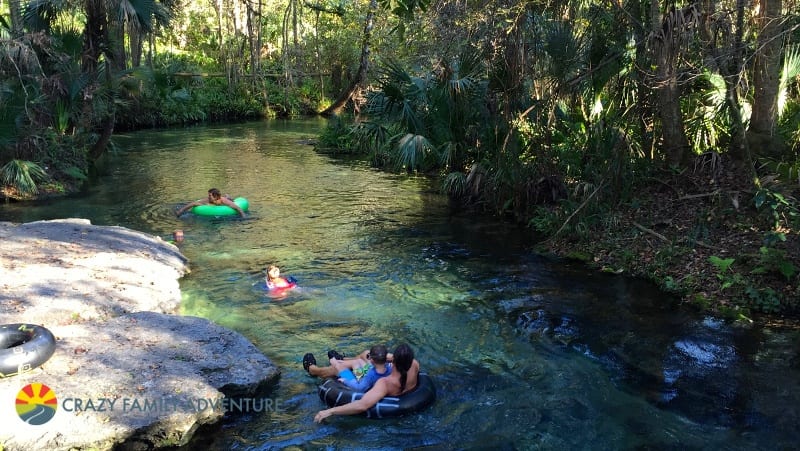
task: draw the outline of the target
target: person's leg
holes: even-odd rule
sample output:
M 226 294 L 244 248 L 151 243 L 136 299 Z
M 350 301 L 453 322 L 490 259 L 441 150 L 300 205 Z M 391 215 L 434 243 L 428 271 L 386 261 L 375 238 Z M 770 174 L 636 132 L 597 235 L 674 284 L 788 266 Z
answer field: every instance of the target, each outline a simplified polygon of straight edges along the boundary
M 312 376 L 323 378 L 334 378 L 338 376 L 338 372 L 335 368 L 331 367 L 322 367 L 318 366 L 315 357 L 310 353 L 306 353 L 303 358 L 303 368 Z
M 345 360 L 360 359 L 366 361 L 369 354 L 369 350 L 365 350 L 361 353 L 352 357 L 346 357 L 342 354 L 335 350 L 329 350 L 327 354 L 329 359 L 333 358 L 340 360 Z
M 303 359 L 303 366 L 310 375 L 321 378 L 338 378 L 341 372 L 348 369 L 353 370 L 367 365 L 367 362 L 358 357 L 350 359 L 340 360 L 332 358 L 330 360 L 331 366 L 325 367 L 318 366 L 313 354 L 307 353 Z
M 334 368 L 330 366 L 326 367 L 320 367 L 314 364 L 309 366 L 308 371 L 310 375 L 321 378 L 333 378 L 338 377 L 338 371 Z
M 367 362 L 359 358 L 340 360 L 332 358 L 330 361 L 331 367 L 336 369 L 337 374 L 344 370 L 348 369 L 352 370 L 366 366 Z

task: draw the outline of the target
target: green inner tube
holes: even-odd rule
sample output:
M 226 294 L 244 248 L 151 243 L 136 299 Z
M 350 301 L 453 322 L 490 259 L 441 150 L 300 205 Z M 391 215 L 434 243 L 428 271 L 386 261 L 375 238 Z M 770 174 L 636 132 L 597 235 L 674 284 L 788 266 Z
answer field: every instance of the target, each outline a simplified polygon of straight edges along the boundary
M 236 210 L 226 205 L 200 205 L 192 208 L 192 212 L 197 215 L 204 216 L 224 216 L 237 215 L 238 213 Z M 249 210 L 249 203 L 247 199 L 242 197 L 237 197 L 232 201 L 237 205 L 245 212 Z

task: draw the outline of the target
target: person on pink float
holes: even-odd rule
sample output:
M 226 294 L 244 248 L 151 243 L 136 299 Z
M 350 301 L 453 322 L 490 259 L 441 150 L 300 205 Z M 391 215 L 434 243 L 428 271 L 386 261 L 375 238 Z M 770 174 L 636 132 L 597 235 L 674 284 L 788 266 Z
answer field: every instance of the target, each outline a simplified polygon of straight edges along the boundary
M 268 290 L 273 291 L 280 291 L 294 288 L 297 284 L 296 280 L 292 277 L 282 277 L 280 274 L 280 269 L 275 265 L 270 265 L 266 271 L 265 283 Z

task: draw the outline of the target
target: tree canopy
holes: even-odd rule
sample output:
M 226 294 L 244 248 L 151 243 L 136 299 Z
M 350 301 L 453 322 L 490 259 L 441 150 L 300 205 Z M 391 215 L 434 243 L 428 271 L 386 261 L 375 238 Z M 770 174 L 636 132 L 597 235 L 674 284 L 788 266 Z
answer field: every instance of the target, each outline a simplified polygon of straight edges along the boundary
M 723 168 L 732 170 L 750 186 L 752 208 L 772 221 L 770 233 L 797 237 L 798 210 L 795 198 L 800 180 L 800 16 L 796 0 L 666 2 L 662 0 L 586 1 L 275 0 L 194 2 L 143 0 L 13 0 L 0 5 L 0 165 L 7 196 L 23 197 L 41 185 L 81 183 L 91 163 L 109 147 L 115 130 L 282 115 L 321 114 L 337 116 L 320 139 L 321 151 L 363 153 L 385 169 L 436 174 L 443 180 L 443 189 L 463 206 L 512 216 L 544 234 L 585 234 L 602 212 L 629 200 L 644 180 L 658 179 L 658 173 L 704 173 L 712 185 L 721 179 Z

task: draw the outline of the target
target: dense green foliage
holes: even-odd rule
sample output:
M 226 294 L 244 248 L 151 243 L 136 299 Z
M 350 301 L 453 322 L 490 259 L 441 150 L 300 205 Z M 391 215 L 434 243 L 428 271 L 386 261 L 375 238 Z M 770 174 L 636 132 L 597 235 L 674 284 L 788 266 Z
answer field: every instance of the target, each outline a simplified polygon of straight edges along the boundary
M 364 155 L 385 169 L 438 175 L 444 191 L 466 208 L 512 217 L 545 236 L 586 239 L 618 221 L 612 213 L 622 205 L 636 208 L 640 191 L 666 175 L 701 174 L 712 188 L 744 204 L 757 221 L 765 221 L 764 248 L 750 266 L 756 272 L 776 274 L 797 287 L 798 274 L 788 243 L 798 240 L 798 188 L 800 184 L 800 23 L 795 0 L 762 0 L 756 4 L 732 1 L 676 4 L 659 1 L 593 2 L 481 2 L 360 0 L 351 2 L 279 0 L 254 3 L 226 0 L 210 4 L 167 0 L 65 2 L 39 1 L 4 3 L 0 12 L 0 165 L 29 171 L 8 172 L 6 196 L 22 197 L 34 193 L 37 183 L 79 183 L 111 143 L 113 131 L 266 117 L 341 113 L 320 138 L 319 150 Z M 748 281 L 724 280 L 750 292 L 751 307 L 772 312 L 790 304 L 787 295 L 748 285 Z M 740 186 L 721 189 L 720 181 L 734 170 Z M 701 223 L 693 233 L 699 243 L 712 227 Z M 713 267 L 726 260 L 710 260 Z
M 380 66 L 360 119 L 348 127 L 337 120 L 322 137 L 320 146 L 368 155 L 375 164 L 392 170 L 439 173 L 445 191 L 464 205 L 517 218 L 545 236 L 591 240 L 594 233 L 610 233 L 619 219 L 612 213 L 623 205 L 636 207 L 638 194 L 666 174 L 692 173 L 710 183 L 709 191 L 749 194 L 744 210 L 733 209 L 749 222 L 762 224 L 764 244 L 757 257 L 745 256 L 736 264 L 750 274 L 720 279 L 722 289 L 737 288 L 739 306 L 769 312 L 797 309 L 798 262 L 788 241 L 797 241 L 800 222 L 798 207 L 800 155 L 796 44 L 784 46 L 783 58 L 763 54 L 776 39 L 797 42 L 797 18 L 782 9 L 785 28 L 769 30 L 760 14 L 733 3 L 723 12 L 702 11 L 692 3 L 679 10 L 661 10 L 662 17 L 651 17 L 651 4 L 631 2 L 624 5 L 576 4 L 529 4 L 509 5 L 491 4 L 495 14 L 481 14 L 486 5 L 463 6 L 463 34 L 439 47 L 455 51 L 437 54 L 433 64 L 418 67 L 388 59 Z M 736 227 L 722 201 L 693 230 L 689 241 L 699 247 L 715 227 Z M 765 99 L 759 93 L 771 88 L 758 71 L 761 64 L 782 75 L 774 86 L 775 98 Z M 775 274 L 791 287 L 781 291 L 754 281 L 751 276 Z M 446 36 L 453 31 L 435 20 L 427 24 L 436 36 Z M 739 186 L 719 188 L 725 172 L 735 172 Z M 780 104 L 771 118 L 756 117 L 770 101 Z M 738 51 L 750 64 L 738 66 L 734 61 Z M 684 288 L 673 281 L 663 287 L 678 291 Z M 730 22 L 738 17 L 744 19 L 740 31 Z M 673 247 L 684 258 L 692 248 Z M 466 43 L 465 36 L 475 36 L 478 40 Z

